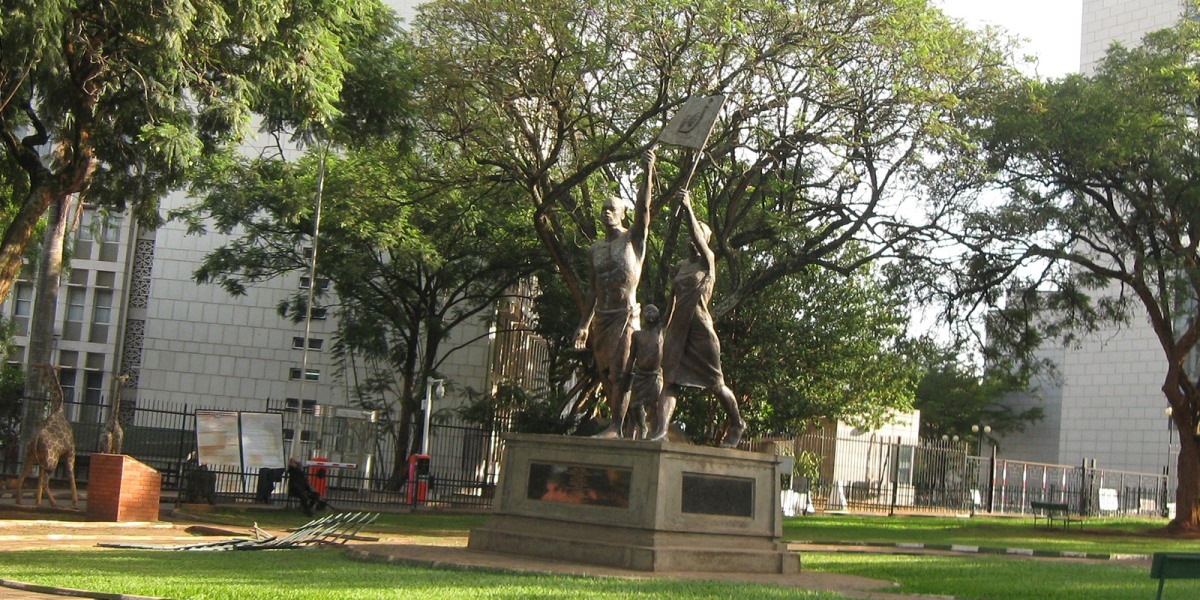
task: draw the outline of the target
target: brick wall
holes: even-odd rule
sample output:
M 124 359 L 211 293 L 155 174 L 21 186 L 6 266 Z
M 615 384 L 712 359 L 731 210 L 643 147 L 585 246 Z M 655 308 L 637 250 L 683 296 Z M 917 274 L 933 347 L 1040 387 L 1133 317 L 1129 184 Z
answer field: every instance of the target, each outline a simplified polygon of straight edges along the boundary
M 86 507 L 86 513 L 90 519 L 108 521 L 158 521 L 161 490 L 161 475 L 154 469 L 128 456 L 96 453 L 91 455 Z

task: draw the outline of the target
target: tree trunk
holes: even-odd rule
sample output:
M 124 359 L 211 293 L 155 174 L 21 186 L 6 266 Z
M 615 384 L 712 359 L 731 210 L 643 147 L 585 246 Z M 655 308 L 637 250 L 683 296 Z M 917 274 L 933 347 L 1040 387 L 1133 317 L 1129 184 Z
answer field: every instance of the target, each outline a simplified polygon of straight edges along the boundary
M 29 345 L 25 368 L 27 374 L 36 373 L 39 365 L 54 366 L 54 331 L 57 320 L 57 305 L 63 262 L 63 249 L 70 212 L 69 208 L 71 196 L 61 196 L 50 203 L 37 273 L 35 297 L 31 318 Z M 22 417 L 22 441 L 27 440 L 38 425 L 40 413 L 27 407 Z M 42 398 L 46 396 L 42 377 L 26 376 L 24 394 L 28 398 Z
M 1180 450 L 1177 465 L 1177 475 L 1178 487 L 1176 495 L 1176 517 L 1167 525 L 1170 532 L 1200 532 L 1200 445 L 1194 435 L 1195 423 L 1187 423 L 1179 427 L 1180 439 Z M 1176 420 L 1176 424 L 1181 425 L 1180 421 L 1193 421 L 1189 418 Z
M 393 469 L 387 485 L 388 490 L 399 491 L 401 482 L 407 478 L 407 467 L 408 451 L 412 437 L 412 418 L 415 411 L 411 410 L 410 403 L 402 400 L 399 405 L 399 410 L 395 424 L 400 429 L 396 432 L 393 456 Z
M 53 201 L 53 196 L 49 187 L 42 185 L 33 188 L 26 197 L 21 209 L 5 230 L 0 245 L 0 300 L 7 298 L 22 268 L 24 252 L 39 219 Z
M 57 305 L 63 267 L 64 246 L 69 218 L 71 200 L 69 195 L 56 199 L 51 203 L 47 212 L 47 224 L 41 249 L 32 317 L 27 365 L 54 365 L 54 332 L 57 321 Z

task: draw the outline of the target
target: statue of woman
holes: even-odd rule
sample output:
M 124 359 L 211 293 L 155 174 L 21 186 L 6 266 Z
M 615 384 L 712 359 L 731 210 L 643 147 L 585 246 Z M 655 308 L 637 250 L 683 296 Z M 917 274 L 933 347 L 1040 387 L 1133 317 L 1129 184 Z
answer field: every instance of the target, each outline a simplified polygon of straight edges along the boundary
M 680 387 L 694 387 L 713 392 L 725 410 L 727 418 L 727 432 L 720 446 L 736 447 L 745 431 L 745 423 L 740 416 L 735 395 L 724 382 L 720 359 L 720 345 L 708 307 L 715 283 L 715 257 L 709 245 L 711 230 L 696 218 L 688 192 L 683 191 L 682 207 L 690 232 L 690 256 L 677 264 L 673 278 L 673 302 L 664 336 L 662 368 L 663 388 L 660 394 L 656 428 L 651 440 L 665 439 Z

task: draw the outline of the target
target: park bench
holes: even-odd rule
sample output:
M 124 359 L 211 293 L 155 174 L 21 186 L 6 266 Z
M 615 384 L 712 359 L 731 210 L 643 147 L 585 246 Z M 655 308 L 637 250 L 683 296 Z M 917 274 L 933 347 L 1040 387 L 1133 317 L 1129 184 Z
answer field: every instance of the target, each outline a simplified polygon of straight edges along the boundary
M 1165 579 L 1200 579 L 1200 553 L 1184 553 L 1173 552 L 1169 553 L 1154 553 L 1149 577 L 1159 579 L 1157 600 L 1161 600 Z
M 1031 501 L 1030 505 L 1033 513 L 1035 528 L 1041 520 L 1045 520 L 1048 526 L 1053 526 L 1056 522 L 1061 524 L 1065 528 L 1072 524 L 1078 524 L 1082 529 L 1083 519 L 1078 517 L 1072 516 L 1067 503 L 1062 503 L 1038 501 Z

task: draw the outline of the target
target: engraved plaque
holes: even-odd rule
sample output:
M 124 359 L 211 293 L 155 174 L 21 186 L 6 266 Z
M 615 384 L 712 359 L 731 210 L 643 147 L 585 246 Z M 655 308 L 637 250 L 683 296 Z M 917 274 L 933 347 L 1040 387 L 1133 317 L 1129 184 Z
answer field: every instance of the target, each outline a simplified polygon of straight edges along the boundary
M 704 475 L 693 473 L 683 473 L 682 478 L 681 512 L 686 513 L 741 517 L 753 517 L 754 495 L 754 480 L 747 478 Z
M 631 470 L 627 469 L 540 463 L 530 463 L 526 498 L 548 502 L 626 508 L 629 504 Z

